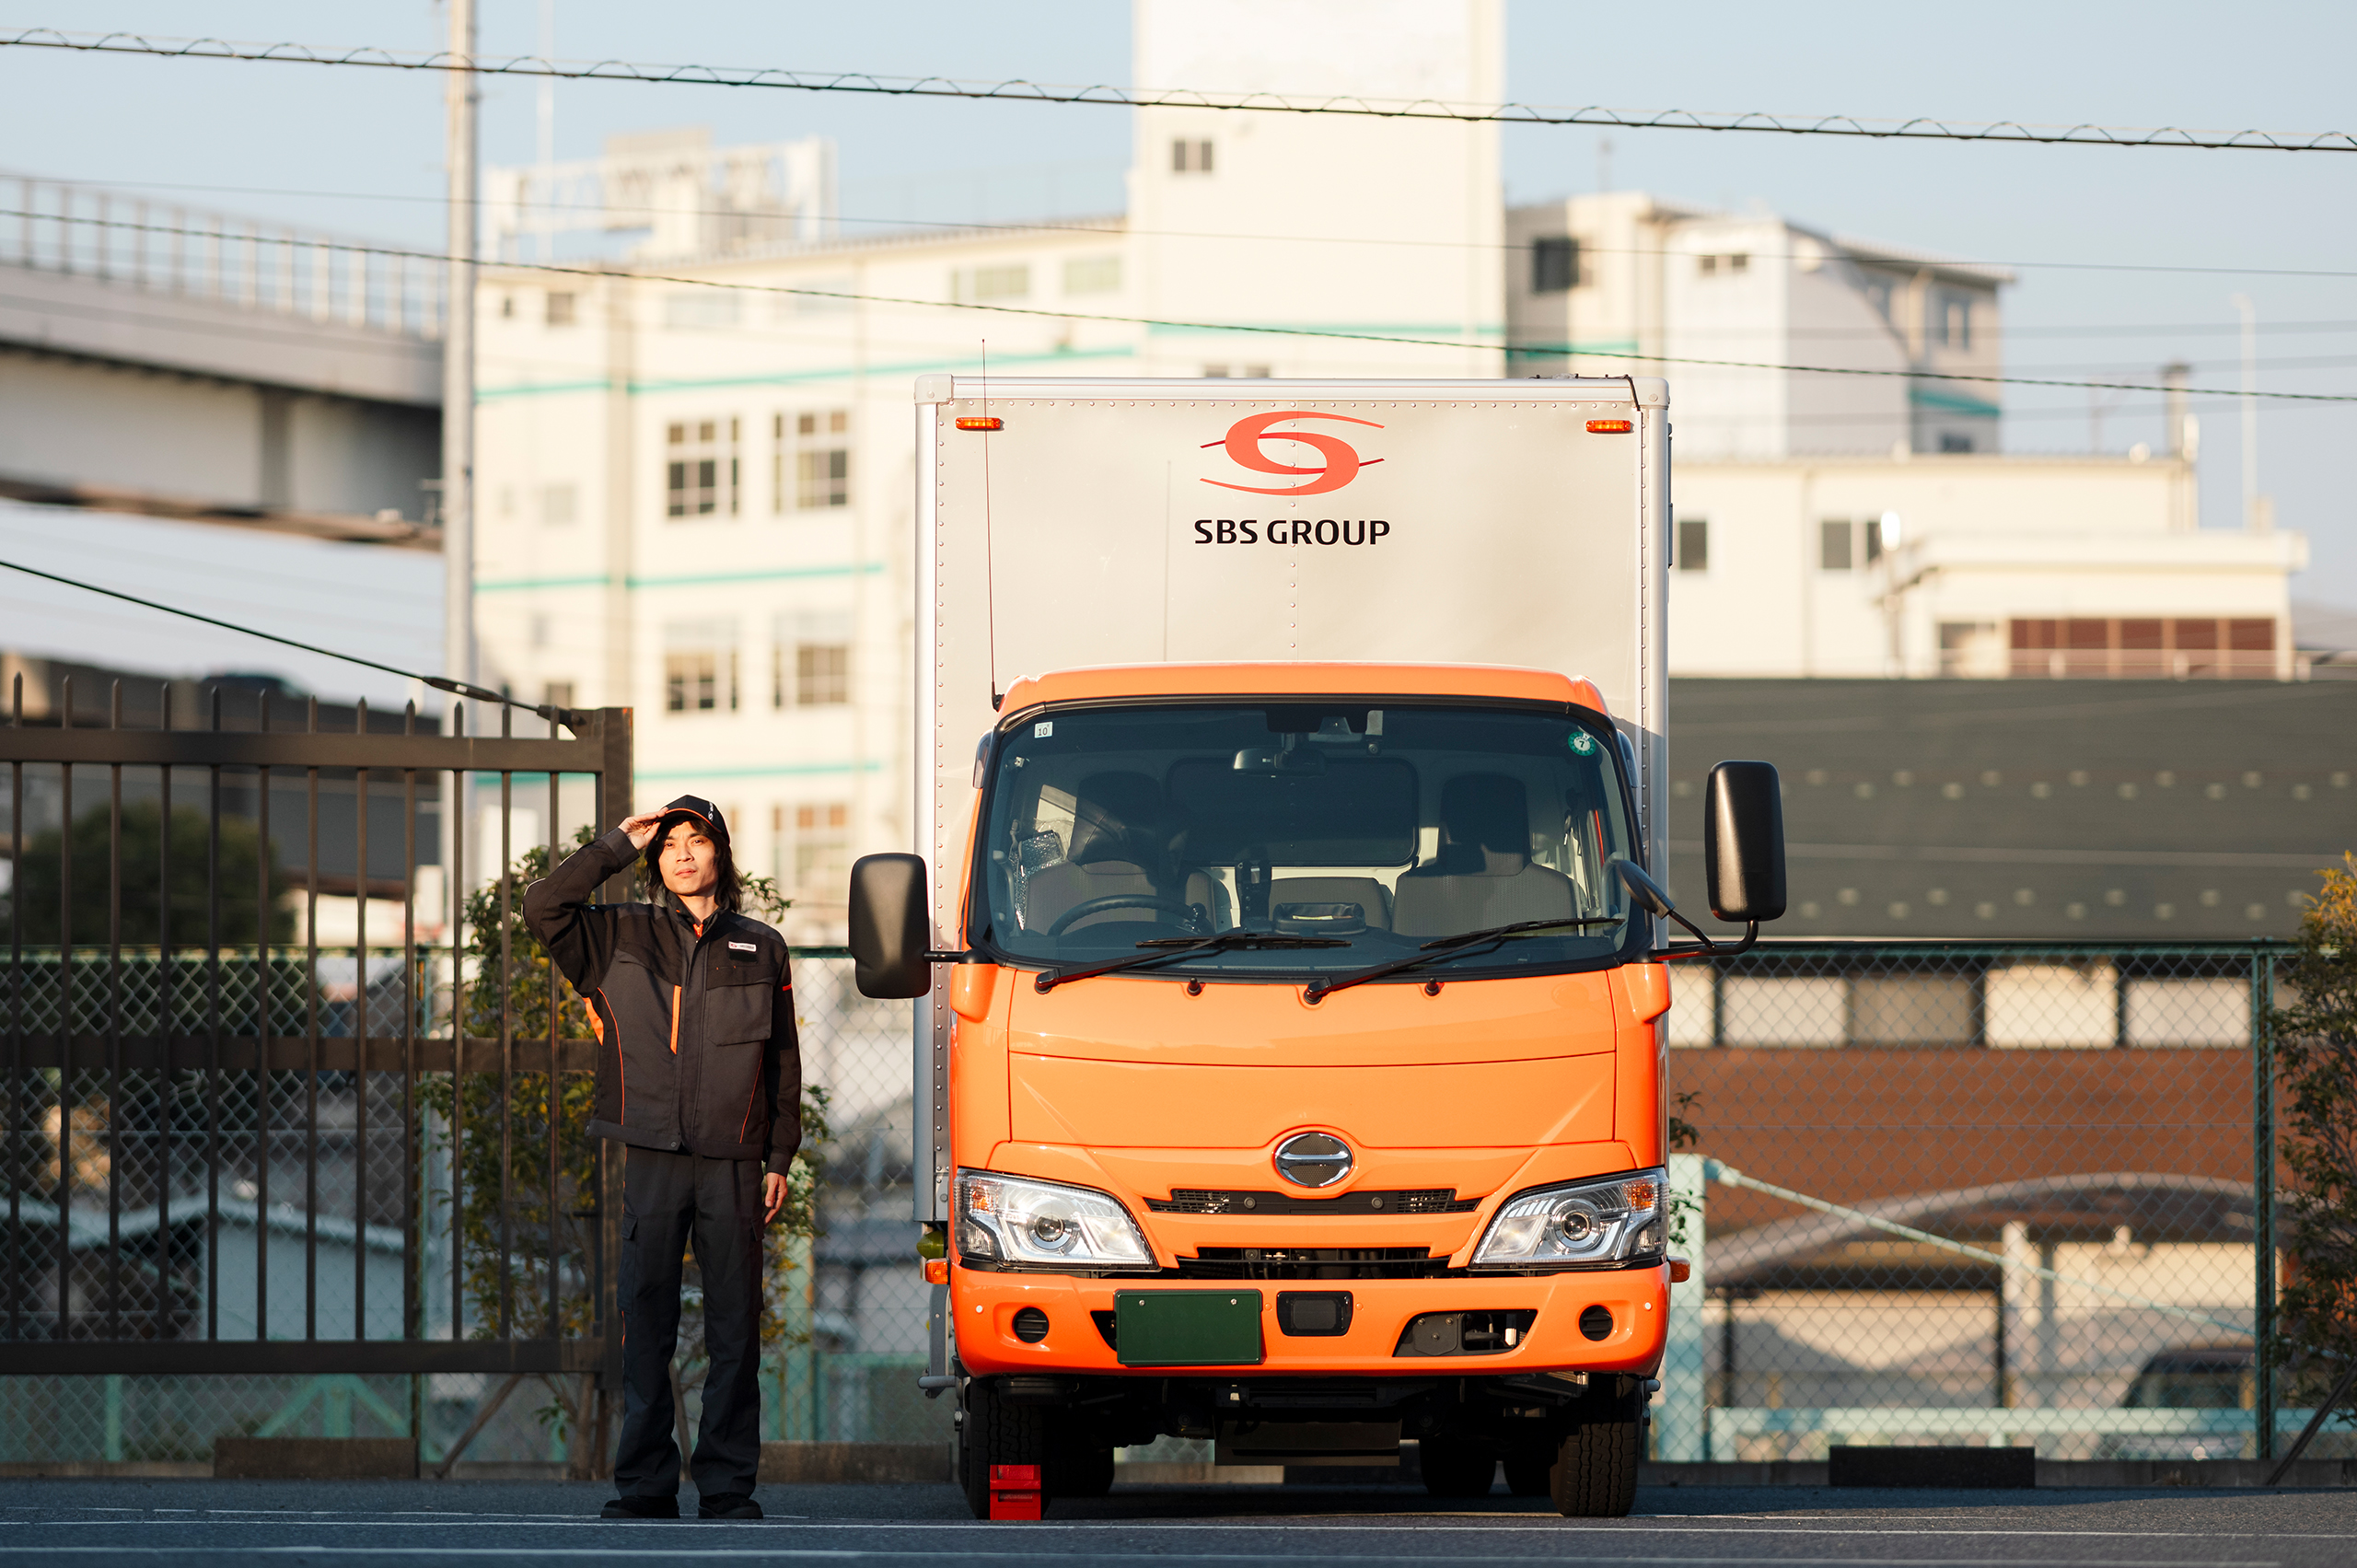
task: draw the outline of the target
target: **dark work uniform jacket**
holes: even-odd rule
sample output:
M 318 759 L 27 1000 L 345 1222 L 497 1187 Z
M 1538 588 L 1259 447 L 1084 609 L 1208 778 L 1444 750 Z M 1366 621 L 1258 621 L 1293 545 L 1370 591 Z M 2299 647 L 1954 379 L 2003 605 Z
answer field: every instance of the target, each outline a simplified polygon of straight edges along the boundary
M 645 1148 L 762 1162 L 767 1172 L 786 1173 L 800 1143 L 800 1065 L 786 945 L 774 928 L 741 915 L 719 912 L 701 928 L 679 909 L 644 903 L 597 906 L 587 901 L 598 886 L 639 858 L 625 834 L 617 829 L 576 852 L 525 891 L 524 916 L 563 975 L 589 1004 L 600 1050 L 592 1135 Z

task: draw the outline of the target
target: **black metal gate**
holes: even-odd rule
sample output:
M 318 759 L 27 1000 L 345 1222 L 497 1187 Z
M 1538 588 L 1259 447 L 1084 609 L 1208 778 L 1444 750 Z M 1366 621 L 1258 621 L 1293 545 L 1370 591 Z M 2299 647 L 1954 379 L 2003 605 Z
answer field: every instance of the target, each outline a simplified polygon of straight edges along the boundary
M 6 1234 L 0 1240 L 0 1375 L 575 1373 L 610 1388 L 621 1347 L 610 1260 L 617 1256 L 620 1168 L 579 1135 L 593 1056 L 577 1006 L 520 930 L 517 861 L 568 853 L 567 819 L 606 828 L 629 814 L 633 726 L 628 709 L 548 714 L 546 736 L 517 736 L 506 707 L 497 735 L 467 735 L 460 703 L 445 735 L 418 717 L 273 699 L 271 689 L 114 684 L 77 715 L 71 686 L 29 713 L 18 676 L 0 744 L 8 770 L 6 982 L 1 989 Z M 468 852 L 468 801 L 493 811 L 499 841 Z M 526 816 L 548 829 L 533 845 L 510 837 Z M 351 923 L 322 939 L 322 916 Z

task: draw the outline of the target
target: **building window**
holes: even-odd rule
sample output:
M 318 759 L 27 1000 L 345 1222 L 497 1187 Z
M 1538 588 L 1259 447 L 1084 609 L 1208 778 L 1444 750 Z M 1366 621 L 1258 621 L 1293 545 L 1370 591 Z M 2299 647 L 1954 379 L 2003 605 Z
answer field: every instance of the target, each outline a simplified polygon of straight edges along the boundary
M 1996 622 L 1975 621 L 1971 622 L 1943 622 L 1938 626 L 1940 675 L 1951 678 L 2000 678 L 2007 673 L 2006 651 Z
M 1677 519 L 1674 545 L 1674 563 L 1677 570 L 1688 572 L 1705 572 L 1708 568 L 1709 525 L 1705 518 L 1681 518 Z
M 1238 378 L 1267 379 L 1272 377 L 1272 366 L 1263 364 L 1216 364 L 1203 366 L 1202 373 L 1205 378 Z
M 667 515 L 672 518 L 737 513 L 737 419 L 673 422 L 667 426 Z
M 741 315 L 741 298 L 734 290 L 706 287 L 670 292 L 664 296 L 664 325 L 668 330 L 696 331 L 730 329 L 738 325 Z
M 540 497 L 540 522 L 545 526 L 555 527 L 570 526 L 577 519 L 577 491 L 573 483 L 552 483 L 541 487 Z
M 982 303 L 1027 298 L 1030 292 L 1030 269 L 1028 264 L 1016 263 L 957 269 L 951 273 L 951 296 L 954 301 L 963 303 Z
M 571 292 L 551 291 L 544 296 L 544 325 L 552 328 L 565 327 L 575 324 L 576 318 L 576 295 Z
M 800 706 L 835 705 L 848 703 L 850 650 L 847 645 L 802 643 L 795 646 L 795 702 Z
M 1728 274 L 1742 274 L 1747 271 L 1748 253 L 1731 253 L 1723 255 L 1705 254 L 1698 257 L 1697 266 L 1700 275 L 1713 276 L 1723 273 Z
M 1938 451 L 1945 455 L 1961 455 L 1972 453 L 1975 449 L 1974 438 L 1969 435 L 1954 432 L 1941 432 L 1938 437 Z
M 1879 518 L 1865 519 L 1860 526 L 1864 538 L 1864 556 L 1865 563 L 1870 566 L 1881 560 L 1884 545 L 1881 522 Z
M 1971 345 L 1972 305 L 1970 296 L 1952 291 L 1942 291 L 1935 296 L 1933 334 L 1940 345 L 1959 349 L 1969 349 Z
M 846 296 L 858 293 L 858 279 L 853 275 L 830 275 L 795 280 L 793 286 L 810 292 L 789 296 L 778 309 L 781 316 L 819 316 L 849 313 L 856 301 Z
M 512 319 L 516 314 L 514 295 L 509 294 L 500 296 L 499 314 L 502 319 Z
M 1571 237 L 1547 237 L 1534 240 L 1531 249 L 1531 293 L 1545 294 L 1566 292 L 1577 286 L 1580 280 L 1580 256 L 1578 241 Z
M 1849 520 L 1825 520 L 1820 523 L 1819 567 L 1826 572 L 1847 572 L 1853 569 L 1853 526 Z
M 1107 293 L 1116 291 L 1121 286 L 1122 259 L 1118 253 L 1097 256 L 1069 258 L 1063 262 L 1062 276 L 1063 292 L 1068 296 Z
M 676 622 L 665 628 L 665 707 L 670 713 L 732 711 L 737 707 L 737 660 L 735 626 L 726 622 Z
M 574 706 L 575 687 L 573 681 L 545 681 L 543 688 L 542 704 L 568 709 Z
M 852 621 L 847 613 L 820 611 L 778 617 L 772 643 L 772 700 L 774 707 L 842 705 L 850 701 L 850 656 Z
M 850 452 L 848 441 L 849 411 L 836 410 L 773 415 L 772 474 L 775 511 L 824 509 L 847 506 L 850 499 Z M 790 491 L 787 481 L 790 464 L 793 478 Z
M 843 802 L 797 804 L 792 809 L 794 829 L 788 862 L 786 845 L 779 845 L 779 880 L 788 882 L 798 901 L 840 905 L 846 900 L 849 866 L 849 807 Z
M 719 656 L 714 650 L 668 652 L 666 656 L 666 708 L 670 712 L 713 711 L 718 706 Z
M 1207 174 L 1213 171 L 1213 143 L 1208 139 L 1177 139 L 1172 142 L 1171 169 L 1174 173 L 1186 174 L 1190 173 Z
M 2007 635 L 2010 674 L 2017 678 L 2223 679 L 2270 679 L 2276 676 L 2281 628 L 2273 618 L 2164 617 L 2014 619 Z

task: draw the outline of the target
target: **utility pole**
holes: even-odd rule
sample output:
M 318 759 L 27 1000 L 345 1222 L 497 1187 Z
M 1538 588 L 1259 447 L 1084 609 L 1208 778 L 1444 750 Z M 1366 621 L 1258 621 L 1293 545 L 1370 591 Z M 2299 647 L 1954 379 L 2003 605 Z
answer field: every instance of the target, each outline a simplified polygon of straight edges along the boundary
M 2242 381 L 2241 386 L 2242 419 L 2241 487 L 2243 528 L 2247 531 L 2261 531 L 2258 468 L 2258 412 L 2256 401 L 2256 319 L 2254 304 L 2247 295 L 2237 293 L 2230 299 L 2241 316 Z
M 445 575 L 446 674 L 470 685 L 478 680 L 472 575 L 473 567 L 475 421 L 475 268 L 478 226 L 477 122 L 478 86 L 470 68 L 450 72 L 447 78 L 447 250 L 445 314 L 441 508 Z M 470 67 L 476 44 L 475 0 L 445 0 L 448 7 L 448 52 Z M 464 789 L 455 784 L 443 827 L 445 847 L 449 846 L 467 802 Z M 454 898 L 463 890 L 463 868 L 446 854 L 445 866 Z M 453 720 L 462 726 L 465 713 L 462 700 L 452 696 Z

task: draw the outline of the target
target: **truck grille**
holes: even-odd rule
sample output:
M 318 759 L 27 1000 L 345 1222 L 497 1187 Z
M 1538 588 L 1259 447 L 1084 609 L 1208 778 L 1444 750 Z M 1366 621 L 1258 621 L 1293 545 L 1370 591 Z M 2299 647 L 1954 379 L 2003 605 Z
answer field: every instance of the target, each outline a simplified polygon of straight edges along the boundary
M 1331 1198 L 1307 1198 L 1272 1191 L 1173 1189 L 1169 1200 L 1146 1200 L 1149 1212 L 1202 1214 L 1262 1214 L 1285 1216 L 1376 1214 L 1438 1214 L 1473 1212 L 1480 1199 L 1459 1200 L 1453 1189 L 1360 1191 Z
M 1178 1258 L 1176 1274 L 1180 1278 L 1235 1280 L 1340 1280 L 1435 1277 L 1446 1272 L 1446 1256 L 1435 1258 L 1424 1247 L 1356 1248 L 1200 1248 L 1196 1256 Z

